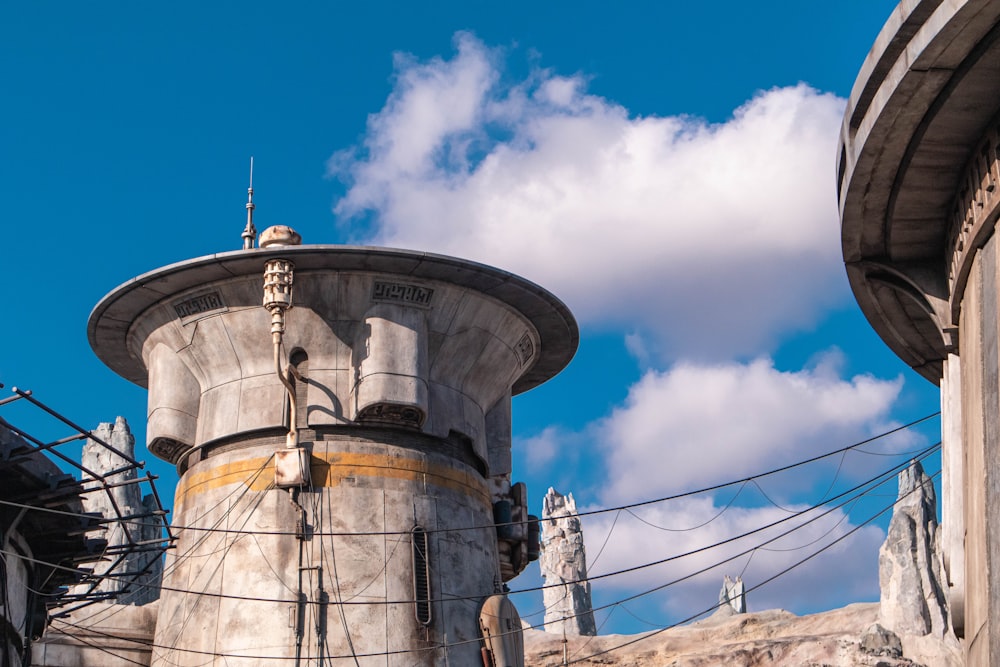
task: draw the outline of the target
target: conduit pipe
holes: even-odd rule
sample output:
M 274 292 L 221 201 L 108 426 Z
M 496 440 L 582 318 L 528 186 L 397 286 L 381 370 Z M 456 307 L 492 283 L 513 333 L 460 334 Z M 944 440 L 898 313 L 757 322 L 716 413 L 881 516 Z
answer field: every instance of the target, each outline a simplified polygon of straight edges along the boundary
M 289 378 L 289 369 L 283 369 L 281 349 L 285 327 L 285 312 L 292 307 L 293 263 L 289 260 L 277 258 L 265 261 L 263 306 L 270 312 L 275 370 L 287 393 L 289 404 L 289 429 L 286 438 L 286 447 L 290 449 L 298 448 L 298 434 L 296 422 L 297 406 L 295 391 Z M 281 225 L 270 227 L 262 232 L 260 239 L 260 248 L 267 248 L 279 246 L 298 245 L 301 241 L 300 235 L 287 226 Z

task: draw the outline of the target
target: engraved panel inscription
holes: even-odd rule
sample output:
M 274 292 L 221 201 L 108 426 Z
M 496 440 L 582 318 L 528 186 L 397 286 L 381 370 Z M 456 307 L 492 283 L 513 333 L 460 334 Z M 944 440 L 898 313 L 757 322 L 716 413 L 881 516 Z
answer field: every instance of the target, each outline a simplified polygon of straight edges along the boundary
M 376 301 L 390 301 L 425 308 L 430 308 L 434 291 L 433 289 L 411 284 L 376 281 L 373 287 L 372 299 Z
M 367 422 L 393 424 L 415 428 L 420 428 L 425 418 L 423 411 L 416 407 L 387 403 L 378 403 L 364 408 L 356 417 L 357 422 Z
M 212 311 L 225 309 L 226 305 L 221 296 L 218 292 L 209 292 L 185 300 L 174 304 L 174 308 L 176 313 L 179 318 L 184 318 Z
M 521 367 L 529 362 L 534 355 L 534 344 L 528 332 L 525 332 L 516 345 L 515 350 L 519 359 Z

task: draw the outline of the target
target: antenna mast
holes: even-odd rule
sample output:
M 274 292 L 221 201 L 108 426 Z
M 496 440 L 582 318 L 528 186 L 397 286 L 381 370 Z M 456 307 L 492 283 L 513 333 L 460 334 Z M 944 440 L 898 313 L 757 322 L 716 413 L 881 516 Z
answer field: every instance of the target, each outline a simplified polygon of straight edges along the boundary
M 253 175 L 253 155 L 250 158 L 250 177 L 248 191 L 248 201 L 246 205 L 247 213 L 247 222 L 244 230 L 242 234 L 243 242 L 243 249 L 245 250 L 253 248 L 257 232 L 253 222 L 253 214 L 255 207 L 253 200 L 253 187 L 252 183 Z

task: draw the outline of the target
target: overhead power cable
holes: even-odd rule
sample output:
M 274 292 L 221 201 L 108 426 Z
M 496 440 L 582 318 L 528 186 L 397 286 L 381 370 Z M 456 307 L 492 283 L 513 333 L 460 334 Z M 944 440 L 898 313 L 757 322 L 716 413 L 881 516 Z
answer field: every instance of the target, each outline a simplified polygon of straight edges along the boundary
M 815 456 L 746 477 L 674 494 L 620 505 L 594 509 L 576 513 L 580 517 L 592 516 L 613 512 L 626 511 L 641 507 L 700 495 L 732 486 L 755 483 L 760 488 L 758 480 L 854 450 L 869 455 L 899 457 L 908 456 L 914 452 L 887 454 L 859 450 L 862 446 L 916 426 L 940 415 L 938 411 L 876 435 L 843 447 Z M 170 524 L 173 531 L 212 532 L 243 534 L 250 532 L 257 535 L 295 536 L 295 531 L 262 530 L 250 531 L 192 525 Z M 317 531 L 312 534 L 318 537 L 405 536 L 409 534 L 409 529 L 395 531 Z M 493 522 L 470 526 L 437 528 L 427 528 L 427 534 L 488 530 L 510 525 L 510 522 L 504 523 Z M 539 523 L 555 521 L 555 518 L 538 518 Z
M 615 602 L 592 608 L 591 612 L 598 611 L 657 592 L 710 570 L 747 555 L 751 557 L 759 550 L 766 550 L 767 545 L 779 540 L 847 505 L 856 503 L 863 497 L 871 495 L 872 491 L 892 481 L 901 469 L 911 464 L 909 460 L 831 499 L 835 500 L 849 495 L 846 500 L 801 524 L 797 524 L 788 530 L 752 547 L 697 571 Z M 763 531 L 819 508 L 827 503 L 805 509 L 797 515 L 786 517 L 743 534 L 732 537 L 710 545 L 650 563 L 590 577 L 586 579 L 568 583 L 581 583 L 631 572 L 677 560 L 733 542 L 755 533 Z M 939 448 L 940 442 L 922 451 L 920 456 L 913 459 L 919 461 L 926 458 Z M 533 592 L 550 587 L 542 586 L 511 591 L 511 594 Z M 793 550 L 803 549 L 818 541 L 814 540 Z M 850 495 L 862 487 L 864 490 L 855 495 Z M 534 628 L 544 627 L 544 624 L 535 624 Z M 562 586 L 565 584 L 557 584 L 553 586 Z
M 888 482 L 911 462 L 907 460 L 829 499 L 822 504 L 808 506 L 797 512 L 744 532 L 689 551 L 638 565 L 571 581 L 512 590 L 508 594 L 516 595 L 564 587 L 568 585 L 595 581 L 631 573 L 682 559 L 720 547 L 768 530 L 797 518 L 810 514 L 834 501 L 842 501 L 801 523 L 797 523 L 788 529 L 729 558 L 715 563 L 710 567 L 716 567 L 751 553 L 788 536 L 846 506 Z M 207 597 L 274 604 L 287 604 L 296 600 L 281 598 L 270 598 L 191 590 L 163 585 L 158 588 L 166 591 Z M 413 605 L 417 600 L 375 600 L 357 601 L 349 599 L 339 603 L 345 606 Z M 477 595 L 439 597 L 428 600 L 433 603 L 481 599 L 488 591 Z M 922 460 L 938 449 L 939 442 L 924 450 L 916 460 Z M 640 597 L 679 582 L 670 583 L 647 591 L 634 597 Z M 136 583 L 140 586 L 157 587 L 150 584 Z M 319 604 L 309 600 L 308 605 Z M 809 544 L 797 548 L 806 548 Z
M 811 560 L 854 534 L 862 528 L 868 525 L 892 509 L 901 501 L 917 491 L 916 487 L 897 499 L 841 536 L 757 584 L 746 589 L 747 594 L 765 586 Z M 640 642 L 651 637 L 656 636 L 670 629 L 695 620 L 717 609 L 723 603 L 719 603 L 679 621 L 615 646 L 572 661 L 568 664 L 575 664 L 617 651 Z M 935 477 L 941 473 L 936 473 Z
M 67 621 L 59 620 L 62 625 L 144 645 L 156 649 L 225 658 L 266 660 L 274 662 L 280 661 L 295 660 L 292 656 L 273 655 L 269 656 L 213 652 L 158 645 L 154 643 L 118 636 L 91 628 L 85 628 Z M 747 590 L 752 592 L 784 575 L 844 540 L 894 507 L 903 498 L 898 498 L 887 506 L 852 529 L 809 555 Z M 420 648 L 336 656 L 328 654 L 322 657 L 329 660 L 336 659 L 379 657 L 404 654 L 423 653 L 481 641 L 477 638 L 468 640 Z M 715 609 L 719 605 L 714 605 L 680 621 L 638 638 L 585 657 L 573 660 L 570 664 L 577 664 L 586 660 L 620 649 L 661 633 L 671 628 L 693 620 Z M 675 580 L 666 585 L 678 583 L 708 571 L 738 556 L 717 563 Z M 663 585 L 594 610 L 616 606 L 633 599 L 663 589 Z M 301 660 L 315 660 L 316 656 L 301 656 Z M 783 536 L 778 536 L 764 543 L 766 544 Z M 888 480 L 882 480 L 879 485 L 883 484 Z
M 894 468 L 879 476 L 873 478 L 868 482 L 873 482 L 878 480 L 880 478 L 892 473 L 897 468 L 902 467 L 902 465 L 908 465 L 908 461 L 907 464 L 903 464 L 894 467 Z M 533 590 L 539 590 L 545 588 L 547 588 L 545 586 L 537 587 L 533 589 L 525 589 L 521 591 L 514 591 L 513 594 L 527 592 Z M 216 595 L 212 594 L 202 591 L 187 591 L 190 593 L 197 595 Z M 456 596 L 452 597 L 444 598 L 440 599 L 443 601 L 455 601 L 463 599 Z M 604 575 L 600 575 L 601 578 L 608 576 L 612 576 L 623 573 L 623 571 L 617 571 L 612 573 L 607 573 Z M 759 532 L 759 530 L 764 530 L 772 526 L 766 526 L 754 531 L 750 531 L 746 534 L 751 534 L 755 532 Z M 866 486 L 863 484 L 859 485 L 850 491 L 844 493 L 846 494 L 841 494 L 841 496 L 845 495 L 850 492 L 856 490 L 861 487 Z M 397 601 L 398 603 L 405 604 L 409 604 L 413 602 L 408 600 L 406 601 Z M 935 446 L 928 448 L 927 452 L 929 452 L 937 447 L 936 444 Z M 762 548 L 767 542 L 761 545 L 757 545 L 756 549 L 757 548 Z M 629 598 L 618 602 L 619 604 L 633 598 Z M 805 513 L 811 510 L 810 509 L 815 509 L 815 507 L 802 511 Z M 722 563 L 717 563 L 710 567 L 716 567 Z M 228 597 L 234 597 L 243 598 L 243 596 L 225 596 Z M 660 590 L 664 587 L 662 585 L 655 590 Z M 683 558 L 684 554 L 677 556 L 677 558 Z M 744 536 L 739 536 L 734 539 L 739 539 L 740 537 L 744 537 L 747 535 L 742 535 Z M 471 596 L 466 596 L 465 600 L 466 599 L 471 599 Z M 740 557 L 741 555 L 745 555 L 745 551 L 744 554 L 740 554 L 735 557 Z M 557 584 L 553 586 L 561 586 L 564 584 Z M 656 592 L 652 590 L 645 593 L 647 594 L 651 592 Z M 787 534 L 793 531 L 788 531 L 784 534 Z M 733 559 L 729 559 L 722 562 L 726 562 Z M 677 583 L 679 582 L 671 582 L 671 584 Z M 350 604 L 350 602 L 345 602 L 345 604 Z M 329 654 L 325 657 L 330 658 Z M 776 523 L 780 523 L 783 521 L 778 521 Z M 775 539 L 777 539 L 783 536 L 779 536 Z M 700 549 L 698 551 L 702 551 L 705 549 Z M 359 654 L 358 658 L 359 657 L 364 657 Z M 239 656 L 233 655 L 234 658 Z M 885 483 L 884 479 L 881 483 Z M 246 490 L 244 487 L 243 491 L 245 492 Z M 732 540 L 727 540 L 722 542 L 730 541 Z M 387 603 L 383 602 L 382 605 Z M 230 509 L 233 509 L 232 505 Z M 783 520 L 789 520 L 787 518 Z M 353 658 L 355 656 L 349 656 Z M 266 601 L 265 599 L 261 601 Z M 608 606 L 613 606 L 612 604 Z M 601 608 L 606 608 L 605 606 Z M 634 568 L 631 570 L 634 571 Z M 807 524 L 802 524 L 805 525 Z M 691 552 L 694 553 L 696 552 Z M 657 564 L 659 563 L 654 563 Z
M 819 505 L 812 505 L 803 510 L 754 529 L 687 552 L 655 561 L 598 575 L 589 576 L 585 579 L 565 583 L 582 583 L 586 581 L 593 581 L 645 569 L 707 551 L 769 529 L 798 517 L 803 516 L 820 508 L 832 501 L 840 499 L 866 487 L 877 488 L 886 482 L 909 464 L 909 460 L 904 464 L 898 465 L 838 495 Z M 801 524 L 797 524 L 792 528 L 737 556 L 743 555 L 783 537 L 809 524 L 854 501 L 854 495 L 846 500 Z M 538 586 L 511 591 L 511 595 L 544 590 L 548 586 Z M 941 445 L 938 443 L 926 449 L 923 455 L 916 460 L 921 460 L 935 451 Z M 731 558 L 716 564 L 720 565 L 734 558 Z M 553 586 L 561 586 L 565 584 L 557 584 Z
M 756 483 L 755 480 L 762 477 L 816 461 L 820 459 L 856 448 L 861 445 L 866 444 L 872 441 L 898 431 L 904 428 L 910 427 L 935 416 L 937 413 L 924 418 L 882 434 L 853 445 L 839 449 L 821 456 L 813 457 L 804 461 L 789 465 L 743 479 L 698 490 L 667 497 L 636 503 L 615 508 L 607 508 L 599 510 L 588 511 L 581 514 L 583 516 L 601 513 L 611 511 L 630 511 L 630 508 L 642 506 L 673 499 L 698 494 L 736 484 L 742 483 L 744 487 L 748 482 L 752 482 Z M 204 541 L 212 532 L 223 533 L 246 534 L 273 534 L 280 535 L 288 533 L 276 531 L 262 531 L 228 530 L 216 528 L 206 528 L 202 529 L 206 533 L 204 537 L 197 541 Z M 366 533 L 325 533 L 318 531 L 314 534 L 319 537 L 344 537 L 368 535 L 380 535 L 384 536 L 395 535 L 402 535 L 402 531 L 386 531 Z M 679 555 L 667 560 L 673 560 L 717 546 L 736 539 L 740 539 L 753 534 L 772 527 L 782 521 L 774 522 L 774 523 L 746 533 L 731 539 L 723 541 L 714 545 L 685 554 Z M 633 571 L 642 567 L 649 567 L 660 564 L 666 561 L 658 561 L 635 568 L 612 572 L 597 576 L 588 578 L 590 580 L 618 575 Z M 439 598 L 439 602 L 469 600 L 482 596 L 449 596 Z M 471 528 L 456 528 L 449 531 L 464 530 L 480 530 L 494 527 L 498 524 L 490 524 Z M 550 586 L 541 586 L 512 592 L 512 594 L 525 593 L 544 589 Z M 376 604 L 412 604 L 412 600 L 404 601 L 390 601 L 375 603 Z M 813 510 L 821 506 L 818 504 L 799 513 L 785 519 L 786 520 Z M 178 590 L 178 592 L 185 592 L 196 595 L 216 595 L 200 591 L 184 591 Z M 247 492 L 248 487 L 243 485 L 242 489 L 238 488 L 241 496 Z M 268 602 L 288 602 L 281 600 L 269 600 L 257 598 L 257 600 Z M 232 504 L 225 514 L 227 515 L 240 503 Z M 179 561 L 186 560 L 185 555 L 173 563 L 174 567 L 178 565 Z M 222 596 L 225 597 L 232 597 L 238 599 L 249 599 L 242 596 Z M 865 485 L 859 485 L 847 493 L 856 490 Z M 551 587 L 563 586 L 566 585 L 561 583 L 552 585 Z M 352 601 L 343 601 L 343 604 L 352 604 Z M 447 532 L 443 530 L 431 531 L 427 532 Z M 215 523 L 217 527 L 222 522 L 221 520 Z M 841 494 L 835 498 L 843 497 L 846 494 Z M 255 474 L 259 475 L 262 470 L 258 470 Z M 764 545 L 758 545 L 758 548 L 763 548 Z M 878 479 L 878 477 L 874 477 L 871 481 Z M 211 513 L 207 510 L 205 514 Z M 566 582 L 569 583 L 579 583 L 577 582 Z M 365 604 L 373 604 L 371 603 L 362 603 Z M 802 525 L 807 525 L 811 522 Z
M 263 655 L 227 652 L 216 652 L 158 645 L 154 642 L 119 636 L 92 628 L 86 628 L 64 620 L 57 620 L 62 626 L 137 644 L 151 648 L 181 653 L 230 659 L 265 660 L 271 662 L 295 661 L 297 657 L 284 655 Z M 841 536 L 757 584 L 747 589 L 746 592 L 752 592 L 759 589 L 792 571 L 846 539 L 890 510 L 908 494 L 888 505 Z M 384 657 L 398 655 L 434 652 L 471 643 L 481 643 L 481 638 L 437 644 L 433 646 L 366 653 L 356 653 L 352 655 L 326 655 L 322 657 L 328 660 Z M 716 604 L 691 615 L 684 619 L 615 646 L 583 657 L 573 659 L 567 664 L 579 664 L 597 657 L 617 651 L 663 633 L 670 629 L 694 620 L 711 612 L 720 605 Z M 320 656 L 301 656 L 297 658 L 304 661 L 318 660 Z M 718 566 L 717 564 L 683 578 L 690 578 Z M 608 606 L 619 605 L 638 596 L 632 596 Z

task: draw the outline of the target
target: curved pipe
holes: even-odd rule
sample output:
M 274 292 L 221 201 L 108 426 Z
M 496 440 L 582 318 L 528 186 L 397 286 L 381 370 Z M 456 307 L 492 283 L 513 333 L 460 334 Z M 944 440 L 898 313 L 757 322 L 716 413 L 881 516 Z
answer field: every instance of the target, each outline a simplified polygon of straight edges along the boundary
M 280 351 L 282 342 L 282 333 L 274 330 L 273 335 L 274 360 L 276 373 L 286 390 L 289 400 L 289 430 L 287 435 L 286 444 L 287 448 L 296 448 L 298 445 L 298 435 L 296 422 L 297 406 L 295 391 L 288 377 L 287 372 L 283 371 L 281 367 L 281 355 Z

